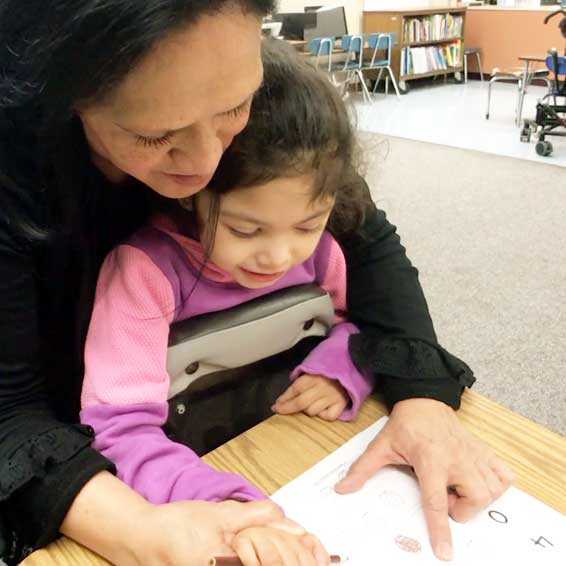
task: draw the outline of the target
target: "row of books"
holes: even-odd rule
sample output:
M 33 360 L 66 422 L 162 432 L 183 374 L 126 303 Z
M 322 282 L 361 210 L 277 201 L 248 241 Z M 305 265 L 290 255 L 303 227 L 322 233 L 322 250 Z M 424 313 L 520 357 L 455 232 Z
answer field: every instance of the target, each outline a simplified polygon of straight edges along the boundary
M 439 70 L 445 70 L 449 68 L 458 67 L 462 65 L 462 42 L 458 41 L 452 44 L 441 46 L 419 47 L 404 47 L 401 51 L 401 67 L 400 74 L 401 76 L 421 74 Z
M 426 17 L 408 18 L 404 19 L 404 42 L 413 42 L 430 41 L 448 39 L 455 37 L 461 37 L 462 33 L 463 19 L 462 15 L 442 14 L 437 14 Z

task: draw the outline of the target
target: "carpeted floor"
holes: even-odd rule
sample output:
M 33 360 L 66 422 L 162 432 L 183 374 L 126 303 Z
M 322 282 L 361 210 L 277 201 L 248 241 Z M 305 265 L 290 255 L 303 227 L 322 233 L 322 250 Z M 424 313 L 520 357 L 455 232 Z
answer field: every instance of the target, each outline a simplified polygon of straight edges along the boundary
M 418 268 L 439 339 L 446 348 L 466 361 L 474 370 L 478 379 L 475 389 L 515 411 L 566 436 L 566 175 L 564 168 L 494 155 L 373 134 L 361 133 L 360 137 L 367 165 L 367 178 L 378 206 L 386 210 L 391 221 L 397 225 L 409 256 Z

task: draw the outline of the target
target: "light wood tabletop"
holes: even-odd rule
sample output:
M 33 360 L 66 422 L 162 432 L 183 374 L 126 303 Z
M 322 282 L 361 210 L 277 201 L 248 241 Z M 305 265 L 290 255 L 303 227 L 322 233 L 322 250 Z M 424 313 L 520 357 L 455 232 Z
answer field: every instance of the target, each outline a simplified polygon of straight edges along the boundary
M 373 423 L 386 412 L 382 403 L 370 398 L 364 405 L 354 423 L 330 423 L 303 415 L 285 416 L 274 416 L 205 456 L 204 460 L 220 469 L 238 472 L 270 494 L 302 473 L 354 435 Z M 464 393 L 462 407 L 457 414 L 467 428 L 490 445 L 512 468 L 516 474 L 518 487 L 561 512 L 566 514 L 566 439 L 472 391 Z M 45 548 L 32 554 L 23 562 L 21 566 L 103 566 L 109 563 L 70 540 L 63 538 Z

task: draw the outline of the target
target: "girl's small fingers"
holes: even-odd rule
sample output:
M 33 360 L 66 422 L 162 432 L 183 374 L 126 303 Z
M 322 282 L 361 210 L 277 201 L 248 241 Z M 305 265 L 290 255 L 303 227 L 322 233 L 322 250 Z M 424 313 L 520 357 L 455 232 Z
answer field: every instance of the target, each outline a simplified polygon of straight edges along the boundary
M 292 399 L 298 395 L 300 394 L 300 393 L 295 386 L 295 384 L 292 384 L 276 399 L 275 404 L 279 404 L 284 403 Z
M 277 541 L 277 537 L 275 537 L 271 534 L 262 534 L 262 535 L 254 538 L 253 543 L 257 557 L 261 566 L 272 565 L 277 566 L 284 565 Z
M 260 560 L 256 553 L 252 540 L 246 535 L 239 536 L 236 536 L 232 542 L 233 551 L 237 554 L 240 560 L 244 566 L 260 566 Z
M 303 409 L 306 414 L 310 416 L 316 416 L 329 407 L 330 400 L 326 397 L 316 399 L 310 403 Z
M 302 540 L 303 545 L 306 546 L 310 553 L 314 558 L 317 566 L 327 566 L 330 562 L 330 556 L 321 542 L 317 537 L 311 534 L 303 535 Z
M 300 561 L 300 556 L 304 549 L 300 543 L 300 538 L 292 535 L 282 534 L 281 535 L 274 537 L 272 541 L 278 552 L 278 559 L 279 561 L 274 564 L 280 564 L 283 566 L 303 566 L 303 562 Z M 309 563 L 308 558 L 304 564 L 308 566 L 317 566 L 312 564 L 312 559 Z
M 328 421 L 333 421 L 337 419 L 343 411 L 346 406 L 342 403 L 335 403 L 328 407 L 318 415 L 322 418 Z

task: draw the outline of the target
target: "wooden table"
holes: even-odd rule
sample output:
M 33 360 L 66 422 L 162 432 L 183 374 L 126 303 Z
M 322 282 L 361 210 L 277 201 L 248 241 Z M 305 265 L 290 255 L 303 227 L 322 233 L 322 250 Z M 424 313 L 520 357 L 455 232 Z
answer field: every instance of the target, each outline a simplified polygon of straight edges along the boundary
M 365 403 L 356 421 L 352 423 L 331 423 L 301 415 L 283 417 L 276 415 L 205 456 L 204 460 L 220 469 L 238 472 L 270 494 L 299 475 L 346 441 L 386 413 L 382 403 L 372 399 Z M 467 428 L 490 445 L 512 468 L 516 474 L 518 487 L 565 514 L 566 512 L 566 439 L 524 418 L 472 391 L 466 391 L 458 416 Z M 45 548 L 32 554 L 23 562 L 21 566 L 107 566 L 108 562 L 67 539 L 63 538 Z

